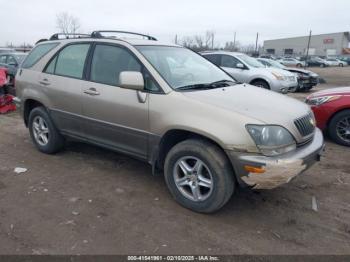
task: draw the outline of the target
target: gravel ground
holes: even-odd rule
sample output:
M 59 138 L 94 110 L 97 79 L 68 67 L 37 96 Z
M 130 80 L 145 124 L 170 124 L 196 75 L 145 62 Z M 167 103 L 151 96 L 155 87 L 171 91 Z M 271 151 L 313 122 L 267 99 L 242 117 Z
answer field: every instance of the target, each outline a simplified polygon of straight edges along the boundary
M 65 151 L 53 156 L 41 154 L 32 145 L 28 133 L 17 113 L 0 116 L 0 254 L 266 254 L 350 254 L 350 150 L 327 140 L 327 149 L 322 161 L 288 184 L 274 190 L 256 191 L 238 189 L 228 204 L 220 212 L 210 215 L 197 214 L 181 207 L 173 201 L 166 188 L 163 178 L 152 176 L 150 166 L 122 155 L 87 145 L 76 143 L 69 144 Z M 350 68 L 314 69 L 327 80 L 327 84 L 318 86 L 316 90 L 330 87 L 350 85 Z M 17 174 L 13 171 L 17 167 L 27 168 L 26 172 Z M 317 205 L 317 212 L 311 208 L 313 197 Z M 307 94 L 292 94 L 302 100 Z

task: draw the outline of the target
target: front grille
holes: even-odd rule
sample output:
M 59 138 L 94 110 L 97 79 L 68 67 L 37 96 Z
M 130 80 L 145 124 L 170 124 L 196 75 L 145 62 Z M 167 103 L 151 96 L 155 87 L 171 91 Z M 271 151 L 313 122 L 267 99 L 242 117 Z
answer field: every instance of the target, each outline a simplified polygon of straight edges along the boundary
M 312 113 L 311 112 L 307 115 L 302 117 L 295 120 L 294 123 L 300 133 L 303 137 L 305 137 L 313 133 L 315 129 L 315 121 Z

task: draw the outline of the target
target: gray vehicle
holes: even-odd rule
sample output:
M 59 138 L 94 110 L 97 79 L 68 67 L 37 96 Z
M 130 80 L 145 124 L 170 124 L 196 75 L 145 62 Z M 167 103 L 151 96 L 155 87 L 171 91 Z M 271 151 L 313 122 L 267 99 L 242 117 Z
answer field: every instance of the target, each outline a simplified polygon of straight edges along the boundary
M 231 52 L 206 52 L 201 54 L 210 61 L 219 66 L 241 83 L 246 83 L 267 89 L 278 92 L 285 93 L 295 89 L 298 85 L 298 83 L 296 75 L 280 69 L 274 68 L 267 68 L 256 59 L 241 53 Z
M 173 44 L 167 44 L 157 41 L 152 37 L 141 35 L 149 39 L 129 39 L 114 37 L 108 38 L 98 31 L 87 37 L 42 42 L 34 48 L 24 62 L 16 77 L 17 94 L 16 103 L 20 106 L 21 112 L 33 142 L 40 152 L 52 154 L 62 149 L 66 138 L 75 139 L 127 154 L 151 164 L 154 175 L 164 173 L 165 181 L 174 199 L 183 206 L 198 212 L 211 213 L 225 206 L 237 186 L 259 189 L 272 189 L 288 182 L 319 160 L 324 144 L 322 133 L 315 126 L 314 116 L 307 105 L 294 99 L 247 84 L 238 84 L 225 72 L 195 52 Z
M 18 68 L 27 55 L 28 54 L 22 53 L 18 53 L 12 52 L 14 53 L 1 53 L 0 56 L 0 67 L 3 67 L 7 68 L 10 78 L 11 82 L 12 82 L 17 72 Z

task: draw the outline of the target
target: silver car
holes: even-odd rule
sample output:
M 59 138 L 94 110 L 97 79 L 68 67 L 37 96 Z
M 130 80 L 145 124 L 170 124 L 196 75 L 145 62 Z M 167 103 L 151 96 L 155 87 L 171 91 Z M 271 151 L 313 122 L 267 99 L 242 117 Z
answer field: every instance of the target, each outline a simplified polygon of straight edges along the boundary
M 237 186 L 259 189 L 272 189 L 288 182 L 318 161 L 324 145 L 323 134 L 316 128 L 314 117 L 309 107 L 300 101 L 250 85 L 237 83 L 224 71 L 193 51 L 176 45 L 160 42 L 151 37 L 146 40 L 105 37 L 98 31 L 87 37 L 60 40 L 56 38 L 39 44 L 34 48 L 23 63 L 16 76 L 17 96 L 16 100 L 34 145 L 41 152 L 51 154 L 63 149 L 66 138 L 75 139 L 120 152 L 149 163 L 152 167 L 153 174 L 164 174 L 166 184 L 174 199 L 183 206 L 198 212 L 215 212 L 227 203 Z
M 267 68 L 256 59 L 242 53 L 230 52 L 206 52 L 201 54 L 210 61 L 219 66 L 241 83 L 246 83 L 257 86 L 277 92 L 286 93 L 290 90 L 294 90 L 298 85 L 298 83 L 296 75 L 287 71 L 275 68 Z
M 278 62 L 286 66 L 305 67 L 306 66 L 306 62 L 305 61 L 301 61 L 295 58 L 281 58 L 283 59 L 279 59 Z

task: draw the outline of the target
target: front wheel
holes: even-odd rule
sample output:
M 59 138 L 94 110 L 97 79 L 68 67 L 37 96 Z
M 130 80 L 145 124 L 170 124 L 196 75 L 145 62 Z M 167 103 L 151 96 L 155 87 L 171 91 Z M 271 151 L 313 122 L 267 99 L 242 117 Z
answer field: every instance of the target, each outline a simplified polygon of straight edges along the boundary
M 183 206 L 194 211 L 204 213 L 211 213 L 216 211 L 225 205 L 232 195 L 235 187 L 233 170 L 229 161 L 223 151 L 217 146 L 207 141 L 198 139 L 188 139 L 174 146 L 167 155 L 164 168 L 165 180 L 170 192 L 176 201 Z
M 261 80 L 257 80 L 253 82 L 252 81 L 252 85 L 263 88 L 269 90 L 270 90 L 270 88 L 269 84 L 265 81 Z
M 325 64 L 320 64 L 320 67 L 323 68 L 325 67 Z
M 336 143 L 347 146 L 350 146 L 350 110 L 344 110 L 334 115 L 328 127 L 330 136 Z
M 339 66 L 342 67 L 345 65 L 342 63 L 340 63 Z

